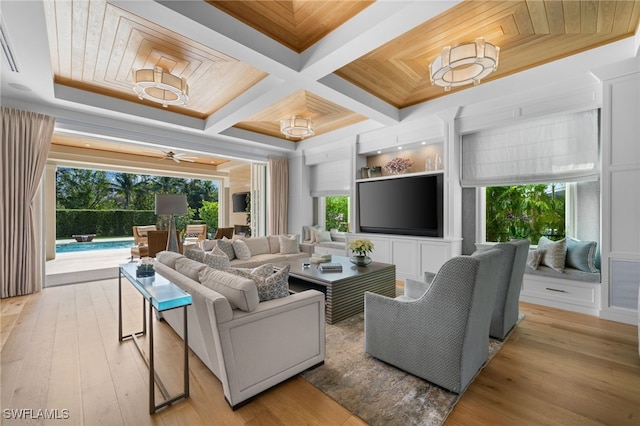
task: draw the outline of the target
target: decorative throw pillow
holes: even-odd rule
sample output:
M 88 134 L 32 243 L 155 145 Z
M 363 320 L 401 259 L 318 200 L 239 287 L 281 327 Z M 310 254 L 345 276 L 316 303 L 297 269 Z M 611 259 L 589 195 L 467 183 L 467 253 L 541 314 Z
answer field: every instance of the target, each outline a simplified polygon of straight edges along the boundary
M 235 239 L 232 243 L 233 248 L 235 256 L 239 259 L 244 260 L 251 258 L 251 253 L 247 245 L 244 241 L 239 239 Z
M 202 241 L 201 242 L 201 246 L 204 251 L 212 251 L 216 246 L 217 248 L 217 241 L 219 240 L 204 240 Z
M 258 289 L 258 296 L 261 302 L 282 297 L 287 297 L 289 294 L 289 264 L 277 272 L 273 273 L 273 266 L 269 263 L 253 269 L 243 268 L 230 268 L 226 271 L 246 278 L 250 278 L 255 282 Z
M 566 251 L 566 238 L 558 241 L 553 241 L 545 237 L 540 237 L 538 244 L 538 250 L 542 250 L 543 254 L 540 263 L 553 269 L 559 272 L 563 272 L 565 267 Z
M 305 225 L 304 227 L 303 225 L 303 233 L 302 237 L 303 241 L 310 241 L 311 239 L 311 226 L 309 226 Z
M 217 241 L 217 247 L 221 250 L 228 256 L 229 260 L 233 260 L 235 257 L 235 253 L 233 247 L 233 241 L 226 238 L 224 238 Z
M 530 251 L 528 256 L 527 265 L 533 269 L 537 269 L 541 261 L 543 255 L 543 251 L 538 249 L 539 250 Z
M 597 243 L 594 241 L 582 241 L 568 237 L 567 241 L 566 266 L 586 272 L 599 272 L 596 263 L 596 251 Z
M 300 253 L 299 249 L 298 238 L 297 234 L 290 237 L 285 235 L 279 235 L 280 251 L 281 254 L 291 254 Z
M 290 266 L 288 265 L 266 278 L 262 284 L 258 285 L 258 292 L 260 301 L 270 300 L 288 296 L 289 294 L 288 277 L 289 279 Z
M 257 287 L 260 302 L 285 297 L 289 295 L 289 290 L 288 281 L 290 266 L 288 265 L 267 277 L 262 276 L 249 272 L 245 269 L 237 268 L 230 268 L 228 271 L 241 276 L 252 279 L 255 283 Z
M 271 276 L 274 272 L 273 264 L 269 263 L 262 265 L 255 268 L 230 267 L 226 272 L 234 273 L 238 272 L 238 275 L 249 276 L 256 276 L 264 278 Z
M 194 248 L 190 248 L 185 251 L 185 256 L 188 258 L 202 263 L 204 260 L 205 253 L 203 250 Z
M 310 243 L 314 243 L 317 242 L 317 236 L 316 236 L 318 231 L 322 231 L 323 230 L 321 226 L 319 225 L 314 225 L 310 227 L 309 228 L 309 241 Z
M 226 256 L 228 257 L 226 253 L 221 249 L 219 247 L 215 246 L 211 251 L 211 254 L 214 255 L 222 256 Z
M 230 267 L 230 261 L 228 257 L 225 253 L 220 250 L 220 254 L 215 254 L 214 252 L 210 253 L 206 253 L 204 257 L 202 262 L 212 268 L 219 270 L 225 270 Z
M 316 241 L 320 243 L 321 242 L 331 242 L 332 240 L 330 231 L 316 231 Z

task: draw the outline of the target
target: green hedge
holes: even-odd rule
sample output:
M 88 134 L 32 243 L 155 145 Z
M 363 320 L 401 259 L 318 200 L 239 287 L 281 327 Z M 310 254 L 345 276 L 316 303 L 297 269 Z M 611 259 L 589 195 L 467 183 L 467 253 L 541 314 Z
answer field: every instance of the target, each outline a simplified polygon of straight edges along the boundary
M 56 239 L 63 239 L 70 238 L 75 234 L 95 234 L 99 237 L 113 237 L 132 236 L 132 226 L 137 225 L 149 225 L 156 224 L 157 219 L 153 210 L 102 210 L 80 209 L 60 209 L 56 211 Z

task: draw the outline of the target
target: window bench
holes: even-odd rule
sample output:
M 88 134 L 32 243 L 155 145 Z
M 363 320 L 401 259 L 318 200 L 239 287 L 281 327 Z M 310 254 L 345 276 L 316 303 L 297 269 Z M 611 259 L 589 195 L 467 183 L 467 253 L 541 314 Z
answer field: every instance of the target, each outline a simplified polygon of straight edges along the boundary
M 592 273 L 566 267 L 562 273 L 541 265 L 535 270 L 528 266 L 525 269 L 520 300 L 527 302 L 598 316 L 600 308 L 600 290 L 601 276 L 600 272 Z

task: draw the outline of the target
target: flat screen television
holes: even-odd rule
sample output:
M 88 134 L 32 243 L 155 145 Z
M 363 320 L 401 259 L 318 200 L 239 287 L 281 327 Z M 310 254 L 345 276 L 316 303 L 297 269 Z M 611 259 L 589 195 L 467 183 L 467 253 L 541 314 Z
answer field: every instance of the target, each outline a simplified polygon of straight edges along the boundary
M 249 192 L 244 192 L 240 193 L 236 193 L 232 194 L 232 200 L 233 212 L 245 212 L 247 207 L 247 197 L 249 196 Z
M 443 173 L 358 182 L 357 195 L 357 212 L 360 232 L 394 234 L 433 237 L 443 237 Z

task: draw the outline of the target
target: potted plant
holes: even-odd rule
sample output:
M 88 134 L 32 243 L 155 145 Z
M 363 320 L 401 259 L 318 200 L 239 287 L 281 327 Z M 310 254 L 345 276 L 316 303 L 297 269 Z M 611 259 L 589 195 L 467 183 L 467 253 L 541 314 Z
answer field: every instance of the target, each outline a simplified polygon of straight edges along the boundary
M 136 273 L 136 277 L 150 277 L 155 275 L 155 272 L 153 262 L 153 258 L 149 257 L 144 257 L 140 259 L 140 260 L 137 266 Z
M 361 238 L 362 239 L 355 239 L 349 243 L 349 249 L 355 254 L 350 258 L 351 262 L 359 266 L 365 266 L 371 262 L 371 260 L 368 256 L 368 253 L 372 252 L 374 247 L 373 243 L 370 240 Z

